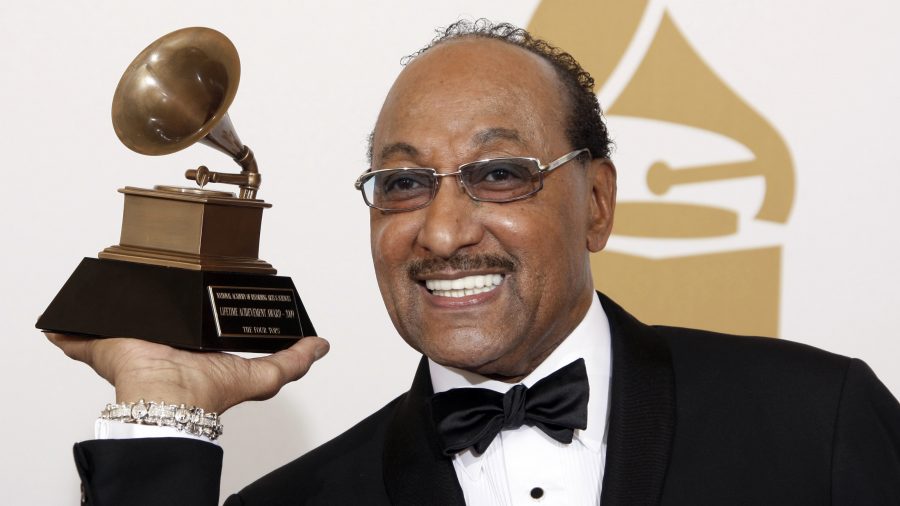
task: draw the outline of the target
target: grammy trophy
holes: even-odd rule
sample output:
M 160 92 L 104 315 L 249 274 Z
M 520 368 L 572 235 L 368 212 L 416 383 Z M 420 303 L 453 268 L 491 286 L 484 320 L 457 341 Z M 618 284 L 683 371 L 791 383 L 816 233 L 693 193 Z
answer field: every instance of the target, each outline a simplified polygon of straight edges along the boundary
M 239 140 L 227 112 L 237 91 L 241 68 L 235 46 L 222 34 L 209 28 L 185 28 L 161 37 L 141 52 L 124 72 L 113 98 L 112 119 L 117 136 L 129 148 L 144 155 L 166 155 L 200 142 L 230 155 L 242 170 L 238 173 L 213 172 L 204 166 L 186 171 L 186 178 L 196 181 L 198 187 L 156 186 L 152 189 L 128 187 L 118 190 L 125 195 L 120 242 L 101 251 L 96 258 L 84 258 L 35 325 L 42 330 L 95 337 L 132 337 L 189 349 L 270 352 L 285 348 L 304 336 L 316 334 L 291 278 L 279 276 L 270 264 L 258 258 L 262 212 L 272 205 L 256 198 L 261 179 L 254 153 Z M 238 185 L 238 194 L 204 189 L 208 182 Z

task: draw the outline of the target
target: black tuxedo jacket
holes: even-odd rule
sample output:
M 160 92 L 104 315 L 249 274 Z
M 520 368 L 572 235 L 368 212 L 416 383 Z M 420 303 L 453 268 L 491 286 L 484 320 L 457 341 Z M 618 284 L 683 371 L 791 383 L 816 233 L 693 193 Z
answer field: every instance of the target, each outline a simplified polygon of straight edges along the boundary
M 607 454 L 601 501 L 603 505 L 900 505 L 900 405 L 863 362 L 782 340 L 728 336 L 687 329 L 645 326 L 603 295 L 599 295 L 611 326 L 613 366 Z M 432 391 L 427 365 L 423 358 L 410 390 L 342 435 L 264 477 L 227 499 L 225 505 L 464 505 L 464 500 L 451 463 L 436 447 L 427 403 Z M 97 505 L 212 505 L 217 503 L 222 452 L 219 447 L 191 440 L 170 439 L 100 440 L 76 444 L 75 455 L 87 504 Z

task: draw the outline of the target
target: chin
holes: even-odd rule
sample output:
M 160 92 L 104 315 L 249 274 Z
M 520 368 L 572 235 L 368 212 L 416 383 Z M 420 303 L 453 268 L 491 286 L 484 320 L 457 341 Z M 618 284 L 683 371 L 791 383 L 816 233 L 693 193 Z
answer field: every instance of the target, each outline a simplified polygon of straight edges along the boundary
M 429 358 L 442 365 L 468 370 L 480 367 L 495 360 L 498 355 L 502 356 L 502 352 L 495 350 L 496 344 L 482 339 L 474 339 L 467 337 L 442 336 L 431 343 L 423 343 L 422 350 Z
M 423 350 L 430 359 L 439 364 L 483 375 L 493 375 L 511 377 L 522 375 L 517 363 L 513 364 L 505 363 L 504 358 L 511 358 L 508 348 L 495 342 L 488 342 L 467 340 L 457 346 L 446 346 L 449 341 L 442 341 L 441 346 L 428 347 Z

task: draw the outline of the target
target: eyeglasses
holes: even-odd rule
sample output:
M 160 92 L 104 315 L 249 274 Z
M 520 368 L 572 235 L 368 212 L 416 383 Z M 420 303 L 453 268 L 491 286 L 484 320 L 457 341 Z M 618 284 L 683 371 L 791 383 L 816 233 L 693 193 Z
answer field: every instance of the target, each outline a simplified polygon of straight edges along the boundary
M 591 155 L 587 147 L 568 153 L 546 165 L 542 165 L 538 159 L 527 157 L 493 158 L 462 164 L 455 173 L 438 173 L 434 168 L 403 168 L 383 169 L 365 172 L 355 182 L 355 188 L 361 191 L 366 204 L 370 207 L 384 211 L 411 211 L 426 207 L 435 199 L 440 182 L 439 178 L 457 176 L 469 197 L 476 201 L 501 203 L 515 201 L 529 197 L 542 189 L 544 175 L 585 153 Z

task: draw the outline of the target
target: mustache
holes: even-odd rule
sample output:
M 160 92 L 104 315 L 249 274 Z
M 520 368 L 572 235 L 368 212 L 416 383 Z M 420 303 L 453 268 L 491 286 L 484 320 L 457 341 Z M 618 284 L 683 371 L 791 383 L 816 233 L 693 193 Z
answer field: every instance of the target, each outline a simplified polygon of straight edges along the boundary
M 465 271 L 483 269 L 501 269 L 506 272 L 515 272 L 517 268 L 517 263 L 513 258 L 494 254 L 483 254 L 481 255 L 455 255 L 449 258 L 430 258 L 411 261 L 407 268 L 409 278 L 416 279 L 431 274 L 447 271 Z

